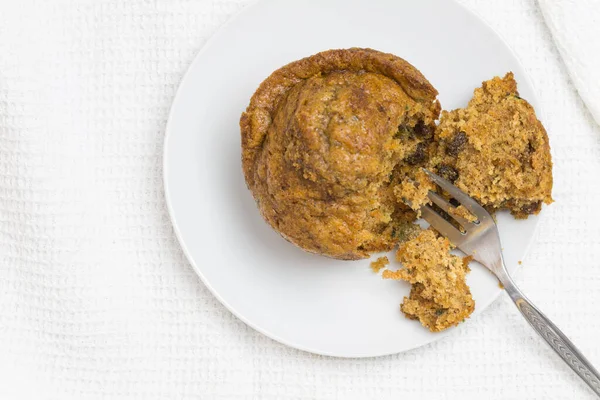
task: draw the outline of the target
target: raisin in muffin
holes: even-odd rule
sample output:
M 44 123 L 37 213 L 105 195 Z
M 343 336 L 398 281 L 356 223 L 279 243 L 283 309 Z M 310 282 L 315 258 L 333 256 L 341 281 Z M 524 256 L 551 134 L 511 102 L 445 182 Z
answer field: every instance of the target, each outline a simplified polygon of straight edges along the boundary
M 242 141 L 242 163 L 246 181 L 265 220 L 286 239 L 307 251 L 341 259 L 367 258 L 371 252 L 391 249 L 405 230 L 403 226 L 415 219 L 414 212 L 398 201 L 393 189 L 395 183 L 427 162 L 440 109 L 436 90 L 415 67 L 399 57 L 369 49 L 329 50 L 291 63 L 277 70 L 263 82 L 253 96 L 240 121 Z

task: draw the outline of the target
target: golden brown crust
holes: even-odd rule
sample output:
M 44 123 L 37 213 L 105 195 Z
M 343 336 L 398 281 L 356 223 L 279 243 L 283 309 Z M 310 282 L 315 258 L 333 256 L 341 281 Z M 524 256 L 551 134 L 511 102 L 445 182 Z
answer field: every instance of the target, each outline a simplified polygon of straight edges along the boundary
M 287 239 L 306 250 L 340 259 L 367 258 L 370 252 L 390 249 L 396 241 L 393 235 L 394 228 L 404 223 L 401 218 L 393 220 L 392 214 L 402 213 L 402 206 L 397 204 L 390 183 L 395 168 L 401 164 L 422 165 L 427 161 L 422 155 L 433 139 L 434 122 L 441 110 L 436 98 L 437 92 L 417 69 L 398 57 L 373 50 L 352 48 L 345 50 L 329 50 L 289 64 L 276 71 L 261 84 L 240 120 L 242 140 L 242 162 L 246 181 L 265 220 Z M 403 125 L 406 136 L 401 135 L 398 126 Z
M 349 49 L 329 50 L 290 63 L 272 73 L 268 78 L 263 81 L 252 97 L 249 105 L 241 117 L 240 123 L 243 152 L 242 160 L 247 182 L 251 183 L 253 176 L 247 174 L 252 170 L 256 152 L 260 150 L 263 141 L 271 124 L 276 108 L 291 88 L 300 82 L 316 75 L 323 75 L 336 71 L 370 72 L 386 76 L 396 81 L 409 96 L 419 102 L 433 102 L 439 93 L 416 68 L 406 61 L 392 54 L 384 53 L 368 48 L 351 48 Z

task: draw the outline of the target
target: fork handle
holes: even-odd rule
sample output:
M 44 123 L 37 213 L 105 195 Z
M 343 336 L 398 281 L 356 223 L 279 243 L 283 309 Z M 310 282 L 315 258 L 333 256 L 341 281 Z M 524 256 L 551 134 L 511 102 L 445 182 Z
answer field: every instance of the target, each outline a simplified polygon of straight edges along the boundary
M 572 342 L 561 332 L 559 328 L 528 300 L 510 278 L 504 280 L 503 285 L 513 301 L 521 313 L 533 328 L 569 366 L 572 370 L 576 372 L 585 383 L 600 397 L 600 374 L 580 352 Z

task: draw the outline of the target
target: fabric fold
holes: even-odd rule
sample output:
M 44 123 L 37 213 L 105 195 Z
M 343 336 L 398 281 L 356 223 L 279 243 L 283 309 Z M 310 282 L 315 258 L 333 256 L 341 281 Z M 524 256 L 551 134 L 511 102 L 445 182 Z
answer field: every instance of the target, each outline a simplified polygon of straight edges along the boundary
M 544 18 L 571 78 L 579 94 L 596 121 L 600 125 L 600 0 L 537 0 Z

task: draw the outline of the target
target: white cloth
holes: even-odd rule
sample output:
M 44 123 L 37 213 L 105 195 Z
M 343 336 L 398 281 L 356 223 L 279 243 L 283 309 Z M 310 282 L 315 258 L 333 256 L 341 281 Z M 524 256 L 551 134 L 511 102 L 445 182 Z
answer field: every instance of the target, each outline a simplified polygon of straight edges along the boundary
M 572 81 L 580 95 L 597 122 L 600 123 L 600 0 L 538 0 L 543 16 L 570 75 Z
M 285 347 L 252 330 L 229 313 L 205 288 L 187 263 L 174 236 L 165 207 L 161 175 L 162 144 L 168 110 L 181 77 L 194 56 L 215 29 L 246 4 L 246 0 L 25 0 L 0 2 L 0 400 L 33 399 L 395 399 L 594 399 L 593 395 L 530 329 L 506 296 L 443 340 L 408 353 L 373 359 L 348 360 L 316 356 Z M 517 280 L 528 295 L 572 338 L 590 360 L 600 367 L 600 212 L 600 185 L 589 177 L 600 177 L 600 127 L 593 122 L 567 76 L 535 0 L 461 0 L 469 8 L 481 14 L 504 37 L 522 61 L 537 88 L 554 154 L 556 203 L 546 209 L 539 233 Z

